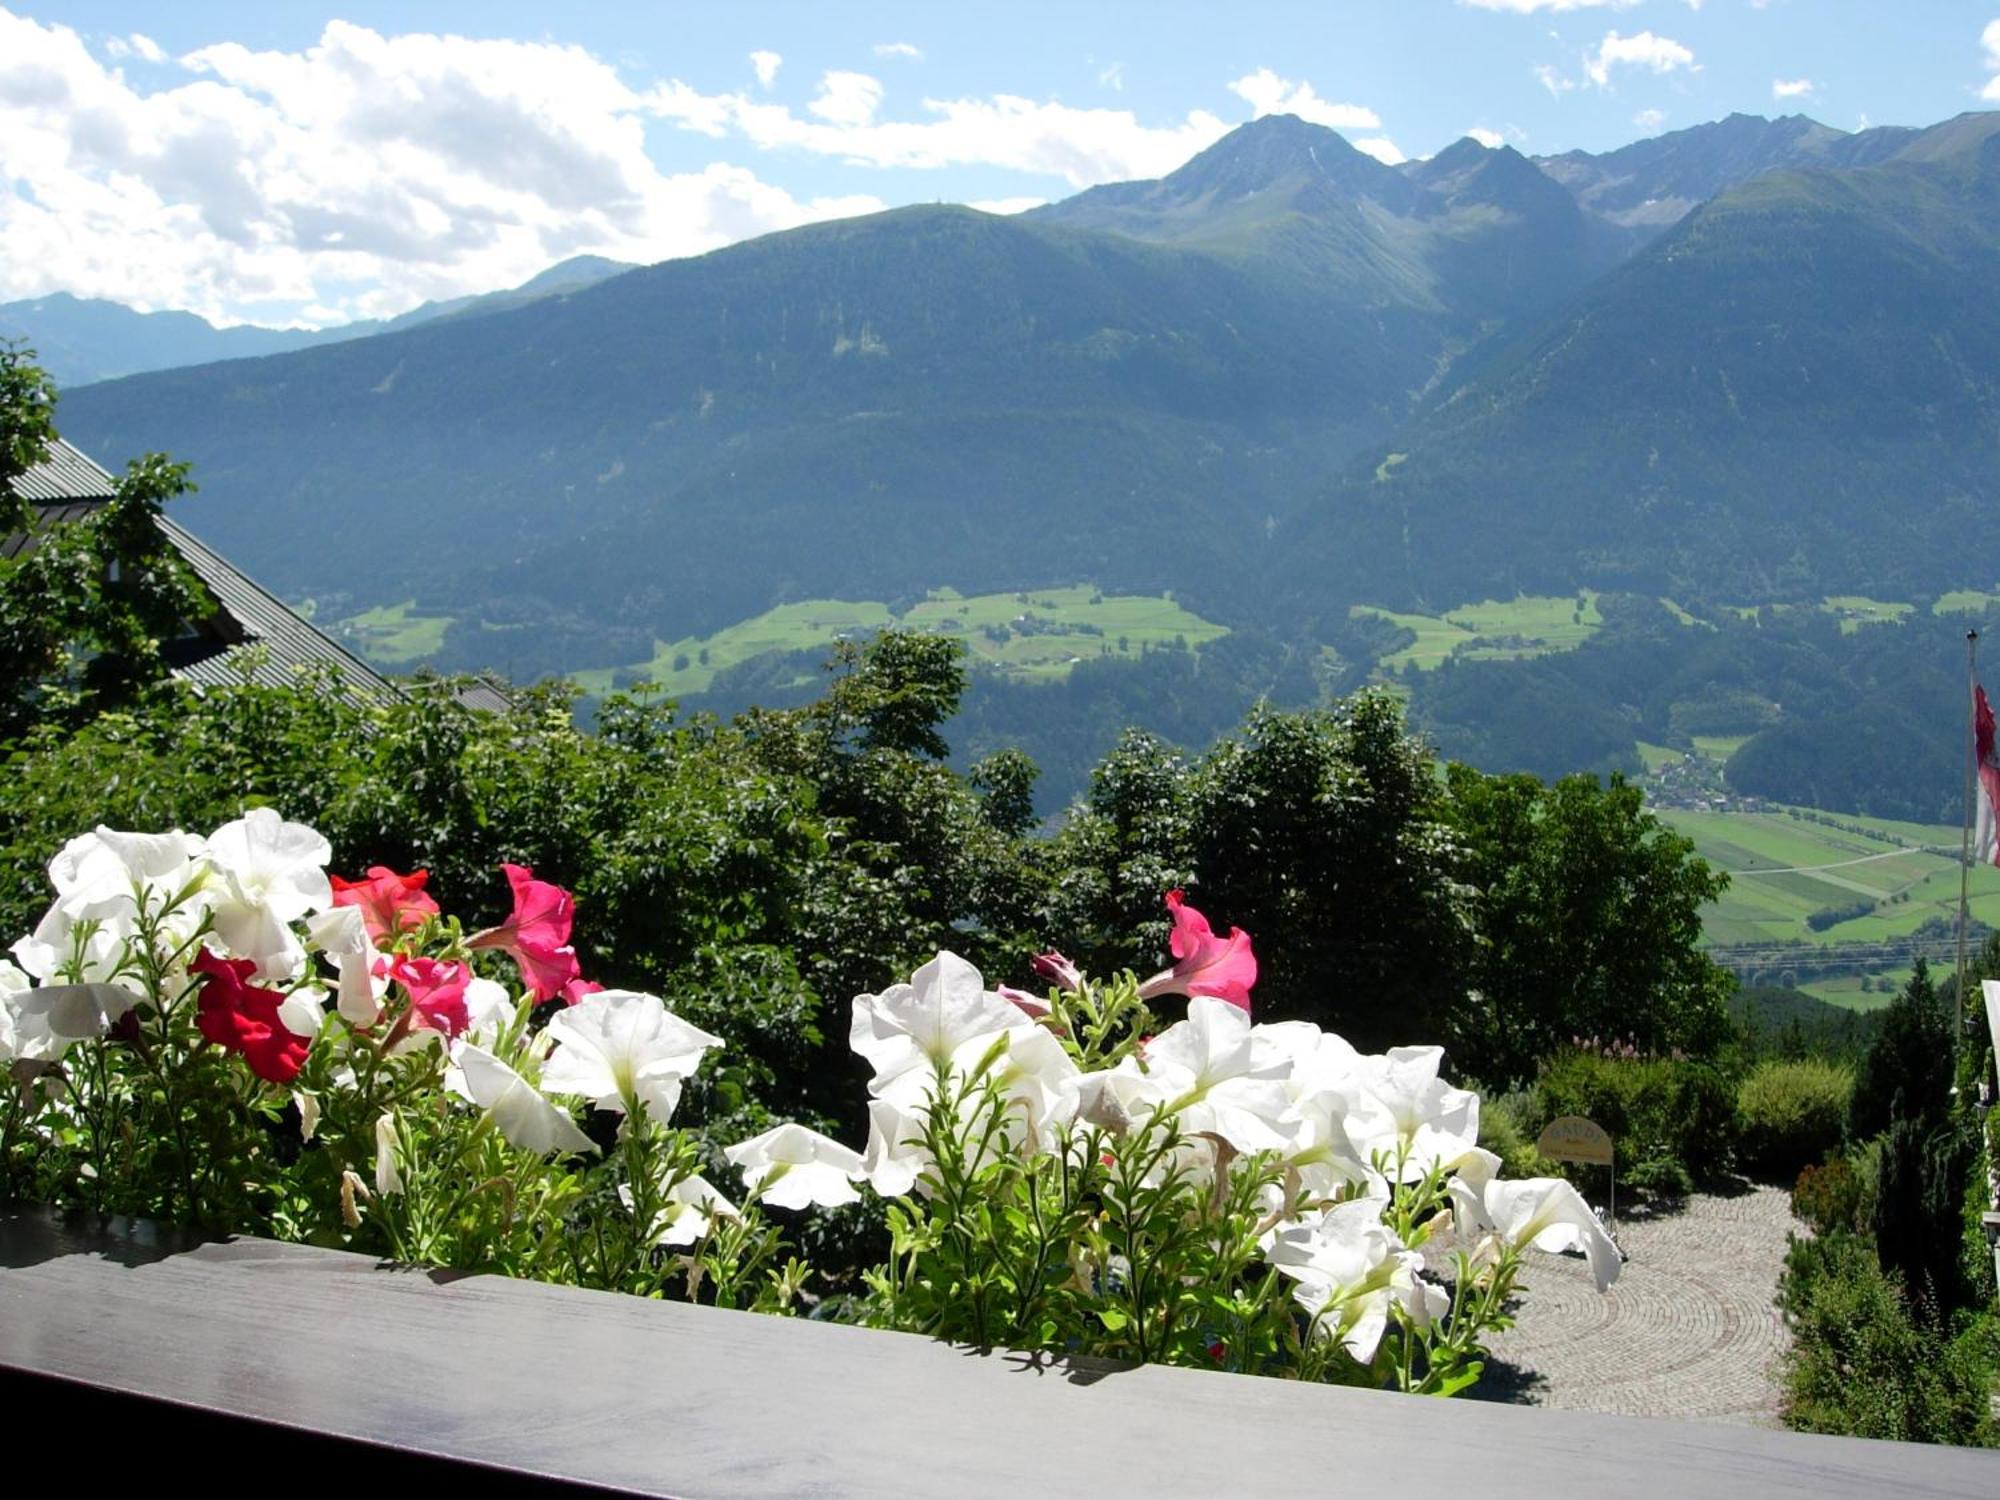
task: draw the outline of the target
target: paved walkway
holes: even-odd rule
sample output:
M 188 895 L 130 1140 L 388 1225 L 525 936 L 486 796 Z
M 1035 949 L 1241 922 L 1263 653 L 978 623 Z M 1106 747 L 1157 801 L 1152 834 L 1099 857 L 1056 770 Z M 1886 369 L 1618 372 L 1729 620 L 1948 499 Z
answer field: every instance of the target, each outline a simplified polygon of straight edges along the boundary
M 1792 1220 L 1786 1191 L 1761 1187 L 1733 1197 L 1694 1196 L 1679 1212 L 1623 1220 L 1617 1237 L 1630 1258 L 1612 1291 L 1599 1295 L 1582 1260 L 1530 1251 L 1523 1268 L 1516 1327 L 1493 1338 L 1486 1372 L 1472 1394 L 1490 1399 L 1565 1408 L 1765 1426 L 1779 1426 L 1776 1361 L 1789 1339 L 1773 1300 Z

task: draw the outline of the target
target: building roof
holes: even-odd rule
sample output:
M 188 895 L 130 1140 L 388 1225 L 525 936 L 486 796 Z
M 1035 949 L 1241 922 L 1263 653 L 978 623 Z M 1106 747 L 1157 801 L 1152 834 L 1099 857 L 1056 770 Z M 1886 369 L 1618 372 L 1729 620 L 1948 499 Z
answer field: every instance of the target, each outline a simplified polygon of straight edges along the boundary
M 349 699 L 363 701 L 400 695 L 400 690 L 353 652 L 340 645 L 173 520 L 160 517 L 160 529 L 219 604 L 217 615 L 198 623 L 191 633 L 163 644 L 162 653 L 174 676 L 201 688 L 243 682 L 245 658 L 235 656 L 241 647 L 261 647 L 263 659 L 249 672 L 249 680 L 269 686 L 289 685 L 307 668 L 337 669 Z M 115 496 L 113 477 L 74 446 L 58 438 L 51 443 L 49 458 L 12 482 L 16 495 L 35 504 L 44 522 L 80 520 Z M 512 705 L 504 693 L 489 684 L 475 683 L 458 691 L 459 701 L 474 708 L 501 712 Z M 26 533 L 0 539 L 0 556 L 17 557 L 33 541 Z

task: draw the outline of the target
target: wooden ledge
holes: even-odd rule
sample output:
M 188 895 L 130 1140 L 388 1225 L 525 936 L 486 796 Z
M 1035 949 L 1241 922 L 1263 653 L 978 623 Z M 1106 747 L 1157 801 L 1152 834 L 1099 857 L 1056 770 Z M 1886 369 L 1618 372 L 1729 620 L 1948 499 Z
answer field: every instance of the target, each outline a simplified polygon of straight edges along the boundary
M 0 1209 L 0 1376 L 16 1433 L 57 1435 L 103 1479 L 337 1484 L 438 1473 L 488 1494 L 560 1489 L 680 1496 L 915 1496 L 1397 1494 L 1440 1485 L 1490 1498 L 1677 1493 L 1706 1500 L 2000 1494 L 2000 1454 L 1344 1390 L 1162 1367 L 1098 1368 L 1007 1354 L 981 1355 L 921 1338 L 477 1276 L 383 1268 L 363 1256 L 257 1240 L 200 1243 L 135 1224 L 82 1225 L 35 1210 Z

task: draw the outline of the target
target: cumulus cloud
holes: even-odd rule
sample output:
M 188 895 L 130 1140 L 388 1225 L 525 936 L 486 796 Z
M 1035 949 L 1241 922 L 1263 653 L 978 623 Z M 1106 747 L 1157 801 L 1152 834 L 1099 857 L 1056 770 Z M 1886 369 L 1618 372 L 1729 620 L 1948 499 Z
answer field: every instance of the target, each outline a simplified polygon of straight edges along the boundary
M 758 50 L 747 54 L 760 87 L 768 88 L 774 83 L 782 63 L 782 55 L 774 51 Z
M 875 55 L 882 57 L 894 57 L 920 61 L 924 54 L 918 47 L 907 42 L 898 41 L 885 43 L 875 43 L 872 49 Z
M 1005 216 L 1021 213 L 1044 205 L 1049 200 L 1031 195 L 998 199 L 974 200 L 967 206 L 988 213 Z
M 1114 61 L 1101 70 L 1097 76 L 1097 81 L 1100 86 L 1109 88 L 1115 91 L 1123 91 L 1123 62 Z
M 162 47 L 151 38 L 141 33 L 134 32 L 122 37 L 113 36 L 104 43 L 106 53 L 113 58 L 121 59 L 134 56 L 147 63 L 158 64 L 167 61 L 167 55 Z
M 1497 149 L 1505 143 L 1505 138 L 1498 132 L 1480 127 L 1474 127 L 1465 131 L 1464 135 L 1487 149 Z
M 1607 33 L 1597 48 L 1586 56 L 1585 71 L 1592 82 L 1600 88 L 1608 86 L 1612 69 L 1621 66 L 1646 68 L 1657 74 L 1698 69 L 1693 52 L 1678 41 L 1646 31 L 1624 37 L 1615 30 Z
M 667 176 L 647 156 L 643 134 L 652 103 L 581 47 L 413 34 L 392 37 L 336 20 L 302 51 L 257 51 L 229 42 L 186 53 L 170 86 L 142 91 L 93 54 L 74 30 L 0 11 L 0 233 L 9 251 L 0 265 L 0 300 L 66 290 L 147 307 L 181 306 L 214 317 L 331 318 L 391 314 L 419 301 L 514 284 L 561 258 L 588 251 L 642 262 L 703 251 L 753 234 L 882 206 L 872 195 L 803 200 L 728 162 Z
M 1230 82 L 1228 88 L 1251 105 L 1255 116 L 1260 118 L 1271 114 L 1293 114 L 1304 120 L 1336 129 L 1379 129 L 1382 123 L 1376 113 L 1367 107 L 1321 99 L 1309 82 L 1294 82 L 1280 77 L 1267 67 Z
M 2000 17 L 1988 22 L 1982 33 L 1981 41 L 1985 56 L 1985 66 L 1992 75 L 1988 80 L 1980 96 L 1985 101 L 2000 102 Z
M 818 104 L 840 111 L 843 99 L 857 104 L 865 91 L 857 85 L 830 86 L 823 81 L 820 97 L 803 117 L 782 105 L 754 100 L 739 94 L 705 95 L 677 81 L 649 90 L 645 101 L 648 111 L 688 129 L 719 137 L 735 133 L 763 150 L 795 150 L 870 167 L 928 169 L 977 164 L 1061 178 L 1073 187 L 1164 175 L 1225 134 L 1230 126 L 1209 111 L 1192 110 L 1176 125 L 1144 126 L 1130 110 L 1083 108 L 1006 94 L 981 98 L 924 98 L 922 119 L 832 118 Z
M 1772 85 L 1772 97 L 1776 100 L 1786 100 L 1806 97 L 1812 95 L 1816 90 L 1816 84 L 1810 79 L 1801 78 L 1792 80 L 1774 79 Z
M 855 128 L 865 127 L 872 122 L 883 95 L 882 84 L 870 75 L 832 69 L 822 75 L 819 95 L 807 106 L 812 113 L 836 126 Z
M 1409 159 L 1389 137 L 1379 137 L 1356 138 L 1351 144 L 1358 150 L 1390 166 L 1399 165 Z
M 1665 112 L 1657 108 L 1649 108 L 1640 111 L 1633 116 L 1633 123 L 1648 133 L 1657 133 L 1666 120 Z

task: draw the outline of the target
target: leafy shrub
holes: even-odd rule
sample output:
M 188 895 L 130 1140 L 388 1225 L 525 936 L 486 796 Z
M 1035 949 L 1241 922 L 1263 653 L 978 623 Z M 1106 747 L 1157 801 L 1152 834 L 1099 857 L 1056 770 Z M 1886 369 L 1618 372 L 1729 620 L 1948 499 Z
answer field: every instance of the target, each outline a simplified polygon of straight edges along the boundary
M 1672 1200 L 1686 1199 L 1695 1189 L 1695 1182 L 1687 1167 L 1672 1155 L 1662 1155 L 1640 1162 L 1625 1173 L 1624 1180 L 1630 1189 Z
M 1980 1154 L 1972 1130 L 1956 1123 L 1932 1129 L 1917 1121 L 1900 1120 L 1881 1138 L 1878 1188 L 1870 1222 L 1882 1266 L 1902 1280 L 1915 1311 L 1935 1327 L 1947 1326 L 1956 1310 L 1976 1305 L 1977 1290 L 1964 1253 L 1963 1217 L 1966 1195 L 1974 1184 Z
M 1545 1068 L 1535 1087 L 1541 1119 L 1573 1114 L 1593 1120 L 1612 1135 L 1619 1176 L 1637 1187 L 1648 1174 L 1661 1186 L 1714 1177 L 1727 1166 L 1736 1131 L 1736 1098 L 1728 1079 L 1715 1065 L 1690 1059 L 1605 1057 L 1579 1049 L 1558 1054 Z M 1665 1166 L 1670 1161 L 1683 1171 L 1674 1175 Z M 1648 1172 L 1633 1176 L 1644 1165 Z
M 1529 1177 L 1556 1174 L 1561 1170 L 1559 1165 L 1542 1156 L 1536 1148 L 1535 1139 L 1538 1134 L 1535 1097 L 1525 1090 L 1490 1096 L 1483 1103 L 1479 1125 L 1478 1144 L 1500 1157 L 1504 1175 Z
M 1740 1126 L 1739 1150 L 1746 1169 L 1774 1180 L 1784 1180 L 1839 1145 L 1854 1084 L 1851 1070 L 1813 1058 L 1789 1062 L 1769 1061 L 1754 1068 L 1741 1084 L 1737 1098 Z
M 1817 1166 L 1808 1166 L 1800 1172 L 1791 1195 L 1791 1211 L 1819 1236 L 1838 1231 L 1857 1232 L 1866 1225 L 1868 1208 L 1864 1180 L 1847 1158 L 1836 1156 Z
M 1910 1441 L 1992 1446 L 2000 1439 L 1988 1404 L 1995 1367 L 1995 1341 L 1990 1323 L 1977 1324 L 1952 1341 L 1929 1333 L 1913 1320 L 1896 1283 L 1883 1273 L 1866 1239 L 1838 1231 L 1817 1239 L 1793 1241 L 1778 1297 L 1795 1336 L 1784 1365 L 1786 1422 L 1796 1430 Z

